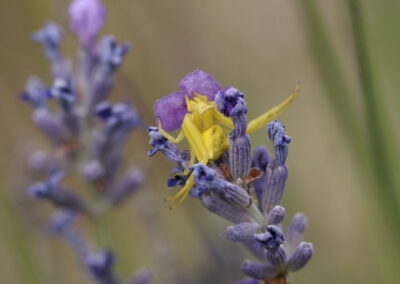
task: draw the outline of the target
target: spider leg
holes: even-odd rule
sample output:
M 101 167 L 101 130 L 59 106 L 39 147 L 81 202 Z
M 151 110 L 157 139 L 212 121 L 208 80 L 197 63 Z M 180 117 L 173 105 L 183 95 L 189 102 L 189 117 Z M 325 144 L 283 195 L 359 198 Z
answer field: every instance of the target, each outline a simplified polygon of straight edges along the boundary
M 165 198 L 166 201 L 171 201 L 176 199 L 182 196 L 183 194 L 184 196 L 186 192 L 190 192 L 190 191 L 194 184 L 194 178 L 191 174 L 190 176 L 183 187 L 174 195 L 169 197 Z
M 187 139 L 191 149 L 193 152 L 196 159 L 200 162 L 207 165 L 208 159 L 209 161 L 207 148 L 203 140 L 200 131 L 192 121 L 189 116 L 185 116 L 185 118 L 181 126 L 183 131 L 184 135 Z M 191 159 L 192 161 L 192 156 Z
M 184 187 L 185 188 L 187 187 L 180 196 L 179 200 L 173 205 L 169 207 L 171 208 L 169 209 L 173 209 L 177 207 L 186 199 L 190 192 L 192 187 L 194 186 L 194 179 L 192 175 L 191 175 L 187 181 Z M 181 190 L 182 191 L 183 187 Z
M 231 118 L 225 116 L 217 110 L 215 103 L 214 104 L 215 106 L 213 110 L 213 117 L 215 121 L 223 125 L 228 128 L 228 129 L 233 130 L 234 128 L 233 122 Z
M 171 142 L 176 144 L 182 141 L 184 137 L 184 134 L 181 130 L 176 138 L 171 135 L 164 130 L 163 131 L 160 119 L 158 125 L 158 130 L 161 135 L 162 135 Z
M 285 100 L 281 103 L 263 114 L 257 118 L 249 122 L 247 126 L 247 134 L 253 133 L 255 131 L 263 127 L 269 122 L 273 120 L 284 111 L 285 111 L 288 106 L 295 98 L 299 93 L 300 89 L 300 85 L 297 85 L 294 92 Z

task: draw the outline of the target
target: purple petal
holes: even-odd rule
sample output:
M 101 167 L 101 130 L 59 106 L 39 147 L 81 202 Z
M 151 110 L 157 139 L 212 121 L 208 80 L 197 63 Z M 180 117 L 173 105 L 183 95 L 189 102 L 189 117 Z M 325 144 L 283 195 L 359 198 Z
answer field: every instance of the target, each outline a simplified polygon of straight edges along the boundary
M 162 128 L 166 131 L 170 132 L 179 129 L 183 121 L 184 117 L 188 112 L 185 100 L 185 92 L 176 92 L 157 100 L 154 106 L 154 111 L 157 124 L 158 124 L 158 118 L 161 122 Z
M 179 84 L 179 86 L 191 99 L 195 92 L 202 95 L 207 96 L 210 101 L 214 101 L 215 96 L 221 87 L 217 81 L 210 75 L 200 70 L 196 70 L 184 77 Z
M 106 8 L 100 1 L 96 0 L 75 0 L 70 4 L 69 11 L 72 31 L 76 33 L 80 39 L 83 44 L 88 45 L 92 44 L 93 41 L 97 34 L 104 24 L 107 12 Z

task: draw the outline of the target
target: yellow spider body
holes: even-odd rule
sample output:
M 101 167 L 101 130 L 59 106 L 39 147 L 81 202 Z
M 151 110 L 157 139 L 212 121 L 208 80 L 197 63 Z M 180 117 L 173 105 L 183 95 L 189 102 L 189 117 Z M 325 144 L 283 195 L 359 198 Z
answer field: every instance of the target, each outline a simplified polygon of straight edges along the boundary
M 232 120 L 218 111 L 215 102 L 209 101 L 207 97 L 196 93 L 192 99 L 186 98 L 186 104 L 189 112 L 185 116 L 181 126 L 181 130 L 176 138 L 175 138 L 162 129 L 161 123 L 159 120 L 159 132 L 170 141 L 174 143 L 178 143 L 186 137 L 190 147 L 191 155 L 191 159 L 188 166 L 193 165 L 196 161 L 205 165 L 210 161 L 218 159 L 228 148 L 228 140 L 227 133 L 222 126 L 231 131 L 234 127 Z M 269 122 L 275 119 L 279 114 L 283 112 L 299 93 L 299 86 L 297 86 L 294 92 L 285 100 L 262 115 L 248 123 L 246 132 L 249 134 L 265 126 Z M 170 208 L 174 208 L 183 202 L 194 185 L 194 179 L 191 174 L 185 184 L 178 193 L 165 200 L 173 200 L 178 199 L 177 203 Z M 184 174 L 188 174 L 188 170 L 185 170 Z

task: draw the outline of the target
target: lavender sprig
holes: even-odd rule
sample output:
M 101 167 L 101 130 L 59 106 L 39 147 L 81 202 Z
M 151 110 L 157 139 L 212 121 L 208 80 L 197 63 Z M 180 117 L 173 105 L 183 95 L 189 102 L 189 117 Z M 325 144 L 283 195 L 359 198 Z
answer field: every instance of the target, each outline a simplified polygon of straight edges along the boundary
M 186 188 L 193 184 L 189 195 L 200 200 L 205 208 L 215 214 L 233 223 L 225 232 L 226 238 L 234 242 L 240 242 L 254 254 L 261 262 L 246 259 L 240 268 L 249 277 L 238 282 L 252 284 L 258 283 L 262 280 L 266 283 L 286 283 L 287 275 L 304 267 L 313 255 L 313 246 L 309 243 L 302 242 L 306 224 L 305 216 L 300 213 L 296 214 L 289 226 L 287 232 L 283 233 L 281 224 L 285 217 L 286 212 L 281 203 L 288 176 L 288 169 L 286 163 L 288 148 L 291 138 L 286 135 L 285 127 L 277 120 L 269 122 L 266 128 L 268 136 L 274 147 L 275 157 L 272 157 L 266 147 L 260 145 L 251 156 L 251 142 L 248 130 L 252 131 L 259 121 L 247 124 L 247 108 L 244 94 L 235 88 L 231 87 L 222 88 L 210 75 L 198 70 L 187 75 L 180 83 L 181 92 L 174 93 L 157 101 L 155 105 L 155 117 L 163 128 L 149 127 L 150 143 L 153 148 L 149 152 L 150 157 L 159 151 L 178 165 L 172 171 L 176 176 L 168 181 L 168 186 L 180 185 L 185 187 L 176 195 L 181 196 Z M 174 144 L 180 139 L 173 139 L 164 132 L 180 129 L 187 138 L 191 148 L 189 157 Z M 225 144 L 223 134 L 218 134 L 219 124 L 232 129 Z M 265 117 L 272 117 L 273 113 L 267 113 Z M 225 149 L 218 154 L 221 148 Z
M 48 22 L 38 31 L 32 35 L 32 40 L 41 44 L 45 55 L 51 65 L 52 82 L 48 85 L 35 76 L 28 80 L 25 91 L 19 97 L 33 107 L 33 121 L 49 141 L 53 151 L 35 151 L 28 161 L 32 171 L 46 175 L 43 181 L 33 182 L 27 189 L 30 196 L 50 202 L 57 210 L 50 224 L 50 230 L 64 240 L 76 254 L 78 259 L 96 284 L 118 284 L 122 282 L 114 271 L 116 257 L 111 251 L 99 248 L 81 233 L 79 219 L 101 226 L 102 216 L 109 209 L 114 208 L 126 200 L 144 184 L 146 177 L 141 168 L 133 166 L 124 172 L 123 148 L 132 132 L 141 126 L 140 116 L 129 102 L 125 101 L 113 105 L 107 101 L 114 82 L 114 75 L 130 48 L 129 44 L 118 45 L 113 36 L 99 37 L 100 30 L 104 24 L 107 10 L 99 0 L 75 0 L 70 4 L 69 13 L 72 30 L 78 38 L 80 45 L 77 74 L 73 73 L 72 61 L 63 55 L 60 49 L 64 36 L 63 30 L 52 22 Z M 78 190 L 71 190 L 65 183 L 64 177 L 77 177 L 82 179 L 92 193 L 90 198 L 86 197 Z M 147 283 L 151 280 L 148 273 L 146 278 L 142 272 L 141 276 L 133 279 L 138 283 Z

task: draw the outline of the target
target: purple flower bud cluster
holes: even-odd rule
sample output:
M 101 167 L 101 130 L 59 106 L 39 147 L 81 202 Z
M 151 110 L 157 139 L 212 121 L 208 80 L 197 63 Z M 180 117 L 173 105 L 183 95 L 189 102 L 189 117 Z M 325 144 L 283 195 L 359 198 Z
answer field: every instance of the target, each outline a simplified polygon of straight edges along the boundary
M 106 8 L 99 0 L 74 0 L 70 6 L 69 12 L 72 30 L 81 42 L 77 67 L 72 69 L 72 60 L 64 56 L 60 49 L 65 34 L 56 24 L 49 22 L 32 35 L 32 39 L 42 45 L 46 57 L 51 65 L 51 83 L 47 84 L 36 76 L 28 80 L 25 90 L 19 96 L 33 108 L 32 121 L 52 145 L 49 151 L 36 150 L 27 161 L 32 171 L 41 181 L 34 182 L 26 189 L 31 196 L 51 203 L 57 210 L 50 225 L 51 231 L 62 238 L 75 251 L 78 258 L 97 284 L 113 284 L 122 283 L 115 274 L 114 267 L 116 258 L 111 251 L 99 249 L 81 234 L 81 224 L 93 222 L 100 223 L 103 215 L 110 209 L 119 205 L 128 199 L 144 184 L 146 177 L 141 169 L 133 165 L 126 167 L 123 157 L 123 149 L 131 133 L 141 126 L 141 119 L 128 100 L 113 104 L 107 101 L 113 86 L 115 72 L 123 62 L 124 57 L 130 48 L 129 44 L 118 45 L 113 36 L 98 37 L 105 20 Z M 77 188 L 63 185 L 71 178 L 75 180 L 77 176 L 87 188 Z M 142 271 L 134 283 L 149 283 L 150 277 L 148 272 L 145 276 Z M 84 194 L 83 189 L 90 192 Z
M 254 254 L 260 261 L 244 260 L 241 271 L 249 277 L 236 283 L 286 283 L 287 275 L 304 267 L 313 256 L 313 245 L 302 241 L 306 225 L 306 216 L 297 212 L 284 233 L 282 225 L 286 212 L 281 203 L 288 175 L 286 160 L 288 153 L 288 145 L 292 139 L 286 135 L 285 127 L 277 120 L 270 122 L 265 129 L 274 149 L 274 158 L 265 146 L 259 146 L 252 154 L 250 137 L 246 133 L 247 125 L 245 95 L 234 87 L 222 88 L 211 76 L 202 71 L 195 71 L 186 76 L 180 83 L 181 92 L 174 93 L 157 101 L 155 105 L 155 114 L 165 131 L 177 130 L 181 124 L 184 135 L 190 135 L 189 130 L 183 127 L 184 119 L 190 115 L 190 108 L 186 105 L 195 93 L 205 96 L 212 102 L 208 107 L 216 107 L 220 115 L 232 120 L 233 130 L 229 133 L 227 150 L 219 157 L 204 164 L 200 162 L 192 165 L 193 161 L 187 151 L 182 151 L 159 132 L 157 127 L 149 127 L 150 144 L 153 148 L 149 152 L 150 157 L 159 151 L 178 165 L 171 172 L 180 174 L 168 181 L 168 186 L 185 185 L 189 178 L 194 179 L 194 185 L 190 191 L 191 196 L 198 199 L 207 210 L 233 223 L 225 232 L 226 238 L 234 242 L 240 242 Z M 192 123 L 202 125 L 198 120 Z

